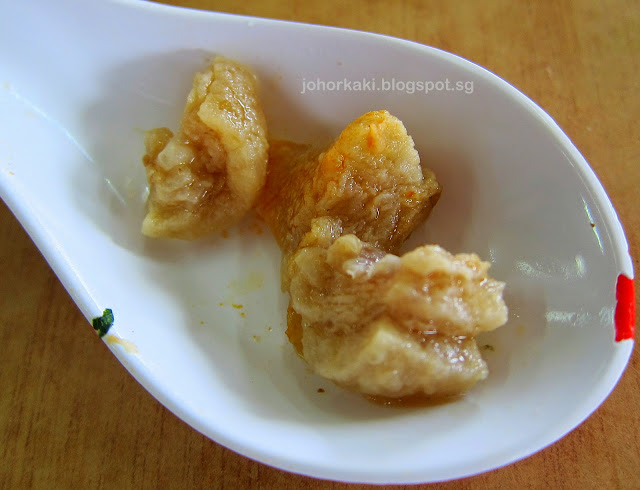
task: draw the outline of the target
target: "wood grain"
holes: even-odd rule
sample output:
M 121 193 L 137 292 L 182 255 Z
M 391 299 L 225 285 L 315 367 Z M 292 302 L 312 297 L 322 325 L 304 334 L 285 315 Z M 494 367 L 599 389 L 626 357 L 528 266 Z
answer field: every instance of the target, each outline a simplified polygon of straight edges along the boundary
M 328 482 L 289 474 L 246 459 L 214 443 L 187 426 L 160 405 L 130 377 L 93 332 L 5 204 L 0 205 L 0 488 L 215 488 L 316 489 L 361 488 L 365 486 Z M 462 0 L 454 2 L 408 0 L 394 3 L 380 0 L 304 2 L 278 0 L 237 2 L 205 0 L 171 1 L 177 5 L 367 30 L 405 38 L 451 51 L 492 70 L 531 97 L 560 124 L 591 164 L 611 198 L 625 228 L 632 256 L 640 257 L 640 131 L 640 91 L 637 76 L 640 71 L 640 3 L 635 1 L 551 1 L 527 2 Z M 436 485 L 432 488 L 640 488 L 640 361 L 636 352 L 616 389 L 592 417 L 566 437 L 530 458 L 497 470 L 466 479 Z

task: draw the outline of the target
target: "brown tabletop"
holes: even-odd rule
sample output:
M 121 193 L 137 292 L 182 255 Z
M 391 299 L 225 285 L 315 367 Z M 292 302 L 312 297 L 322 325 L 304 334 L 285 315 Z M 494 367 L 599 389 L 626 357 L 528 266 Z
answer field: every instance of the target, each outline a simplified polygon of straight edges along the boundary
M 200 435 L 159 404 L 130 376 L 91 329 L 10 211 L 0 202 L 0 488 L 300 488 L 343 488 L 349 485 L 322 481 L 280 471 L 239 456 Z M 331 0 L 304 3 L 292 0 L 244 1 L 187 0 L 170 2 L 177 5 L 337 26 L 388 34 L 441 48 L 482 65 L 510 82 L 538 103 L 558 122 L 590 163 L 611 198 L 626 231 L 633 258 L 640 257 L 640 4 L 636 1 L 567 1 L 511 2 L 506 0 L 437 2 L 364 0 L 347 3 Z M 640 488 L 640 362 L 636 351 L 615 391 L 587 421 L 557 443 L 518 463 L 477 476 L 433 486 L 447 488 Z

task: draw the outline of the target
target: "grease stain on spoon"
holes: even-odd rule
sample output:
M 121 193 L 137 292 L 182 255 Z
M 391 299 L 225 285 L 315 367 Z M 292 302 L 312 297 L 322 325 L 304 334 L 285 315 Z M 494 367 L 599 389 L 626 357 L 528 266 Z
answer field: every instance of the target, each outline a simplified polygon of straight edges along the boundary
M 133 343 L 124 339 L 117 337 L 112 334 L 107 334 L 104 338 L 105 342 L 109 345 L 120 345 L 126 353 L 133 354 L 138 354 L 139 352 L 137 346 Z

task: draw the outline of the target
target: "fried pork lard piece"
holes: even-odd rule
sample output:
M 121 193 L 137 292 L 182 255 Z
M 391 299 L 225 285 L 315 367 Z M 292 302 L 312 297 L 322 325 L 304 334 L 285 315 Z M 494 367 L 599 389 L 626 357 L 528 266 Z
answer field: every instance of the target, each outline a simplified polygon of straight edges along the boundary
M 271 146 L 267 186 L 256 207 L 269 224 L 283 252 L 282 285 L 290 294 L 287 334 L 314 371 L 343 386 L 365 394 L 388 397 L 402 397 L 415 394 L 451 395 L 465 390 L 487 375 L 487 368 L 472 337 L 479 332 L 495 328 L 505 323 L 507 311 L 501 297 L 503 284 L 487 277 L 488 264 L 471 254 L 452 255 L 437 246 L 421 247 L 400 257 L 394 254 L 415 228 L 426 218 L 439 197 L 440 187 L 430 171 L 422 168 L 412 141 L 401 122 L 383 110 L 366 114 L 349 125 L 326 151 L 315 150 L 309 146 L 280 143 Z
M 269 157 L 269 173 L 265 189 L 256 206 L 258 212 L 270 226 L 284 254 L 285 260 L 300 246 L 301 239 L 310 229 L 312 218 L 333 217 L 341 228 L 340 234 L 351 233 L 385 251 L 396 252 L 418 224 L 424 221 L 439 198 L 441 189 L 432 172 L 421 167 L 419 156 L 410 137 L 401 121 L 386 111 L 368 112 L 351 123 L 328 149 L 321 150 L 308 145 L 300 145 L 287 142 L 272 142 Z
M 142 226 L 143 233 L 148 236 L 193 239 L 221 230 L 237 222 L 253 205 L 265 182 L 268 149 L 266 125 L 258 97 L 255 77 L 245 66 L 228 59 L 217 57 L 209 68 L 196 74 L 181 121 L 181 127 L 175 136 L 167 127 L 148 131 L 145 140 L 146 153 L 143 159 L 149 185 L 148 212 Z
M 362 241 L 354 235 L 345 235 L 335 238 L 331 231 L 335 226 L 325 217 L 313 221 L 312 230 L 304 240 L 310 244 L 297 250 L 289 261 L 290 329 L 297 330 L 299 348 L 307 362 L 315 372 L 347 388 L 371 395 L 398 398 L 419 393 L 444 396 L 463 392 L 488 375 L 487 367 L 478 350 L 474 336 L 481 332 L 495 329 L 506 321 L 507 311 L 501 297 L 504 284 L 487 277 L 488 264 L 473 254 L 452 255 L 437 245 L 422 246 L 401 256 L 386 253 Z

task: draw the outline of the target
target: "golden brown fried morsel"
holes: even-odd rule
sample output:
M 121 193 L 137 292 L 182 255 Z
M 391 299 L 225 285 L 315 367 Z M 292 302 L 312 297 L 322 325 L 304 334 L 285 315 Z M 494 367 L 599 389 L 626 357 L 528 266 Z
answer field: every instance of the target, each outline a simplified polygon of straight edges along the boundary
M 267 183 L 256 205 L 257 211 L 269 225 L 286 258 L 299 247 L 302 238 L 310 229 L 312 219 L 318 217 L 334 217 L 340 228 L 338 234 L 353 233 L 363 240 L 383 250 L 395 252 L 418 225 L 424 221 L 439 198 L 441 190 L 432 172 L 421 167 L 419 157 L 412 140 L 401 121 L 386 111 L 377 111 L 368 113 L 350 123 L 327 150 L 285 142 L 271 142 Z
M 504 284 L 487 277 L 488 264 L 472 254 L 452 255 L 437 246 L 424 246 L 401 256 L 394 255 L 415 228 L 424 221 L 439 198 L 441 189 L 431 171 L 422 167 L 412 141 L 401 122 L 384 110 L 366 114 L 350 124 L 327 150 L 321 151 L 308 146 L 289 143 L 271 144 L 267 182 L 257 205 L 258 212 L 269 224 L 283 252 L 282 285 L 291 294 L 287 318 L 289 338 L 314 371 L 343 386 L 368 395 L 395 398 L 416 394 L 451 395 L 464 391 L 487 376 L 487 367 L 478 350 L 473 335 L 496 328 L 506 322 L 507 310 L 501 297 Z
M 476 254 L 463 254 L 453 255 L 437 245 L 425 245 L 399 256 L 381 251 L 362 241 L 354 235 L 344 235 L 333 241 L 326 232 L 331 226 L 326 218 L 318 218 L 313 224 L 314 244 L 300 248 L 292 255 L 287 273 L 290 279 L 291 306 L 306 321 L 327 325 L 333 330 L 346 334 L 382 316 L 387 317 L 403 329 L 427 335 L 437 333 L 454 336 L 475 336 L 481 332 L 495 329 L 506 321 L 507 312 L 501 297 L 505 284 L 488 277 L 489 263 L 481 261 Z M 332 240 L 327 247 L 323 240 Z
M 168 128 L 160 128 L 149 131 L 145 139 L 146 154 L 143 159 L 149 185 L 148 212 L 142 226 L 143 233 L 148 236 L 193 239 L 221 230 L 237 222 L 252 206 L 265 181 L 268 152 L 266 122 L 258 99 L 256 79 L 249 69 L 234 61 L 217 56 L 210 68 L 196 74 L 181 121 L 180 130 L 174 136 Z
M 366 394 L 387 397 L 402 397 L 413 394 L 448 395 L 462 392 L 487 375 L 487 367 L 477 348 L 474 336 L 480 332 L 496 329 L 506 321 L 507 310 L 501 296 L 504 284 L 487 277 L 488 264 L 473 254 L 452 255 L 437 245 L 422 246 L 401 256 L 386 253 L 363 242 L 354 235 L 344 235 L 334 240 L 331 235 L 332 224 L 321 218 L 312 223 L 313 243 L 296 251 L 289 262 L 290 321 L 288 333 L 292 341 L 297 338 L 304 358 L 315 372 L 344 386 Z M 327 248 L 326 241 L 334 241 Z

